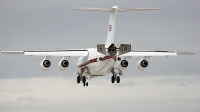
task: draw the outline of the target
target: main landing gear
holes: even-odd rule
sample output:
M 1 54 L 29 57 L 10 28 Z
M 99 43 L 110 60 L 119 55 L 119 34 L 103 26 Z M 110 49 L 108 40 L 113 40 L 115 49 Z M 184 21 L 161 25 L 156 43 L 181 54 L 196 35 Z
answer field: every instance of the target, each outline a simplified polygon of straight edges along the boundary
M 84 88 L 86 85 L 88 88 L 88 82 L 84 83 L 83 84 Z
M 81 80 L 83 83 L 84 88 L 86 86 L 88 86 L 88 82 L 86 82 L 86 77 L 84 76 L 79 75 L 78 77 L 77 75 L 77 83 L 80 83 Z
M 118 74 L 114 71 L 114 70 L 113 68 L 111 71 L 113 75 L 111 78 L 111 82 L 114 83 L 116 81 L 118 83 L 120 83 L 120 77 L 116 75 Z
M 120 83 L 120 77 L 118 76 L 113 76 L 111 77 L 111 81 L 113 84 L 116 80 L 117 83 Z

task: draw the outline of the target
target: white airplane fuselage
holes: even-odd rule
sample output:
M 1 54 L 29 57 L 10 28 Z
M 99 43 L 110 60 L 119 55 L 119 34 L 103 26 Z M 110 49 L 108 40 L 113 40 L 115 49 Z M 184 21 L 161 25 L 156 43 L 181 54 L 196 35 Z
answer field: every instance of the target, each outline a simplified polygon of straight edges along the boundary
M 128 67 L 128 62 L 126 59 L 134 56 L 134 57 L 138 56 L 143 57 L 137 63 L 137 67 L 140 71 L 144 71 L 148 67 L 148 63 L 147 59 L 148 59 L 153 56 L 163 56 L 168 57 L 173 56 L 177 56 L 177 54 L 186 54 L 184 55 L 192 54 L 196 54 L 192 52 L 183 52 L 161 51 L 144 50 L 134 51 L 131 50 L 131 44 L 122 44 L 118 47 L 117 48 L 114 44 L 114 38 L 116 17 L 116 13 L 118 12 L 139 11 L 154 10 L 158 10 L 158 8 L 118 8 L 118 6 L 114 6 L 111 8 L 75 8 L 74 10 L 96 11 L 104 12 L 108 12 L 110 13 L 110 17 L 107 32 L 107 38 L 105 43 L 103 44 L 97 44 L 97 48 L 81 49 L 67 49 L 63 50 L 43 51 L 38 50 L 30 51 L 2 51 L 3 54 L 22 54 L 30 56 L 45 56 L 45 58 L 41 61 L 40 66 L 42 70 L 46 71 L 50 68 L 51 64 L 50 57 L 53 56 L 62 56 L 62 58 L 58 63 L 58 65 L 59 69 L 63 71 L 67 69 L 69 65 L 69 63 L 67 59 L 69 57 L 78 56 L 82 56 L 78 59 L 77 64 L 77 68 L 75 73 L 78 75 L 77 78 L 77 83 L 83 82 L 83 86 L 88 86 L 88 83 L 86 79 L 88 79 L 99 76 L 104 76 L 109 73 L 111 72 L 112 74 L 111 79 L 111 83 L 116 83 L 114 82 L 120 83 L 120 76 L 124 75 L 123 74 L 122 72 Z
M 102 54 L 98 52 L 97 53 L 97 48 L 91 48 L 87 50 L 89 51 L 88 56 L 84 56 L 79 58 L 77 64 L 77 69 L 76 74 L 81 74 L 81 69 L 85 69 L 83 71 L 83 73 L 87 73 L 83 75 L 87 75 L 91 77 L 89 78 L 97 76 L 102 76 L 108 74 L 113 67 L 114 67 L 116 60 L 116 56 L 106 55 Z

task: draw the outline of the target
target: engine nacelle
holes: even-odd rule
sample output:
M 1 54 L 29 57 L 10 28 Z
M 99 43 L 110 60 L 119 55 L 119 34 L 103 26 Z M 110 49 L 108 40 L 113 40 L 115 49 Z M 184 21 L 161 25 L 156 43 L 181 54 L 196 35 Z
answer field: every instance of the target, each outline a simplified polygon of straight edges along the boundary
M 67 69 L 69 65 L 69 62 L 66 60 L 62 60 L 60 61 L 59 61 L 58 65 L 59 69 L 63 71 Z
M 51 64 L 52 63 L 48 60 L 43 60 L 40 64 L 40 66 L 42 70 L 46 71 L 50 68 Z
M 123 60 L 117 63 L 118 64 L 117 67 L 119 69 L 122 71 L 126 69 L 128 66 L 128 61 L 127 60 Z
M 137 62 L 137 66 L 139 70 L 144 71 L 148 66 L 148 62 L 145 60 L 141 60 Z

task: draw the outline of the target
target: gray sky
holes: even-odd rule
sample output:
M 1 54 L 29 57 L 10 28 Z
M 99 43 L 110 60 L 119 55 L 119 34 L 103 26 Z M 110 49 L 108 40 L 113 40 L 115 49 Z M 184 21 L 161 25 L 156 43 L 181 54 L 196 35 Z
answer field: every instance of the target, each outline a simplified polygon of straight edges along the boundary
M 52 64 L 51 69 L 45 72 L 40 69 L 39 64 L 45 57 L 31 57 L 20 55 L 0 55 L 0 111 L 5 112 L 9 112 L 13 111 L 18 112 L 29 112 L 80 111 L 86 111 L 90 112 L 97 111 L 129 111 L 144 112 L 148 111 L 155 112 L 161 111 L 168 112 L 198 112 L 200 109 L 200 82 L 199 70 L 200 62 L 199 55 L 170 57 L 170 59 L 163 57 L 153 57 L 149 60 L 149 66 L 146 71 L 142 72 L 137 70 L 136 63 L 142 57 L 134 57 L 129 60 L 129 66 L 122 77 L 120 84 L 111 84 L 110 80 L 111 74 L 90 80 L 88 88 L 83 88 L 81 84 L 76 84 L 76 77 L 74 73 L 77 57 L 74 57 L 69 60 L 70 66 L 67 71 L 63 72 L 58 69 L 57 64 L 63 57 L 51 57 Z M 200 13 L 199 6 L 200 2 L 195 0 L 178 0 L 174 1 L 170 0 L 122 0 L 115 0 L 111 1 L 103 0 L 100 1 L 90 0 L 85 1 L 81 0 L 59 0 L 55 1 L 51 0 L 43 0 L 42 2 L 38 0 L 0 0 L 0 51 L 7 50 L 49 50 L 79 48 L 89 48 L 94 47 L 98 44 L 104 43 L 106 39 L 109 16 L 109 13 L 101 12 L 73 11 L 73 7 L 103 7 L 107 8 L 116 5 L 122 8 L 154 7 L 161 9 L 157 11 L 129 12 L 117 14 L 115 42 L 116 45 L 125 44 L 132 44 L 132 50 L 147 50 L 194 51 L 199 53 L 200 41 L 199 35 L 200 23 Z

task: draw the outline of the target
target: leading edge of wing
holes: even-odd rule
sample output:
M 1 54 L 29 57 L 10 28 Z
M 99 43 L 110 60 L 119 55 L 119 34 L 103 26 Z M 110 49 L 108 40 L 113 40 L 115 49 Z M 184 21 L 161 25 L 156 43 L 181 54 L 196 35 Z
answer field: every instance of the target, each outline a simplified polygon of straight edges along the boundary
M 68 50 L 62 50 L 46 51 L 39 50 L 35 51 L 37 50 L 29 51 L 2 51 L 3 54 L 21 54 L 33 56 L 87 56 L 88 54 L 88 50 L 80 49 L 70 49 Z

